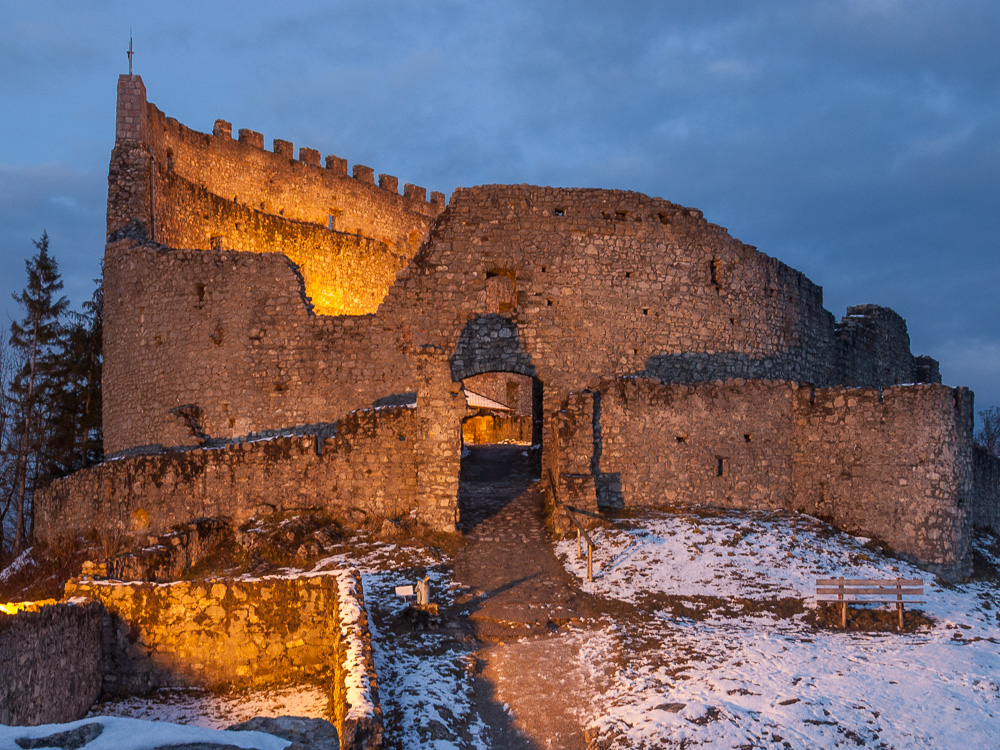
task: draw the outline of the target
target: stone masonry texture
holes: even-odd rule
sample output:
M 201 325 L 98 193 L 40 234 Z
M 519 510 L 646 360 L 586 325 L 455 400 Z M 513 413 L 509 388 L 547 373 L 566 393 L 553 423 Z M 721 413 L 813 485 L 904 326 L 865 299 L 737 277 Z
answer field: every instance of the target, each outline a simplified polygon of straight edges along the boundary
M 167 686 L 193 686 L 214 688 L 263 687 L 311 680 L 326 687 L 331 699 L 331 711 L 345 748 L 377 747 L 363 739 L 381 735 L 381 713 L 360 577 L 355 568 L 286 578 L 208 579 L 161 584 L 82 579 L 68 582 L 65 597 L 90 601 L 76 610 L 90 614 L 88 637 L 79 643 L 94 653 L 90 690 L 83 686 L 77 698 L 81 717 L 98 696 L 128 696 Z M 359 671 L 352 678 L 367 681 L 374 711 L 367 715 L 347 705 L 349 670 Z M 60 680 L 52 668 L 47 678 L 38 682 L 47 690 L 59 691 Z M 81 666 L 71 662 L 69 673 L 74 676 L 91 662 L 80 658 Z M 360 649 L 360 661 L 347 653 L 351 638 Z M 54 702 L 47 692 L 37 696 L 39 706 Z M 356 613 L 349 623 L 341 614 L 348 611 Z M 66 640 L 63 650 L 78 643 Z
M 21 611 L 14 615 L 0 614 L 0 660 L 3 676 L 0 680 L 0 724 L 21 726 L 68 722 L 82 718 L 100 694 L 103 674 L 102 645 L 103 608 L 92 602 L 76 601 L 48 604 L 34 611 Z

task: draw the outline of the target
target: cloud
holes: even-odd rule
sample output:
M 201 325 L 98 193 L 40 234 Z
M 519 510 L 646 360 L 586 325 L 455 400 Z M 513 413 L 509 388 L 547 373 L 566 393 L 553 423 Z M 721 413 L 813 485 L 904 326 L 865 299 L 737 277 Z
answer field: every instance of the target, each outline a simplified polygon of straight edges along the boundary
M 49 163 L 33 167 L 16 167 L 0 164 L 0 195 L 7 196 L 0 204 L 0 262 L 5 271 L 0 289 L 0 325 L 20 314 L 9 295 L 22 289 L 25 282 L 24 261 L 36 252 L 33 243 L 46 230 L 50 236 L 50 251 L 59 263 L 64 285 L 64 292 L 75 308 L 93 293 L 92 279 L 99 275 L 99 265 L 104 246 L 104 209 L 106 201 L 106 175 L 95 172 L 80 172 L 65 164 Z

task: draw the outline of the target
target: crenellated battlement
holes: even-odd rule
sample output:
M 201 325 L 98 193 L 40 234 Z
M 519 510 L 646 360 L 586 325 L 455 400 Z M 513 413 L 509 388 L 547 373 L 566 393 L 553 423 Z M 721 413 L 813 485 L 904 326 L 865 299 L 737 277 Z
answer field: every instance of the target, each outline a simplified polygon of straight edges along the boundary
M 400 194 L 398 178 L 355 163 L 348 174 L 348 160 L 308 147 L 296 147 L 291 141 L 274 138 L 268 151 L 262 132 L 241 127 L 234 139 L 232 123 L 216 119 L 211 134 L 198 132 L 171 118 L 147 101 L 145 87 L 138 75 L 119 78 L 116 138 L 109 175 L 108 238 L 122 237 L 199 250 L 229 249 L 244 252 L 281 252 L 298 264 L 317 311 L 323 314 L 362 314 L 374 312 L 402 267 L 414 256 L 435 218 L 445 209 L 445 195 L 435 192 L 428 201 L 426 189 L 407 183 Z
M 330 154 L 321 158 L 321 152 L 314 148 L 299 146 L 297 159 L 294 154 L 295 148 L 292 142 L 281 139 L 273 139 L 271 153 L 279 157 L 295 161 L 303 165 L 322 170 L 339 177 L 348 177 L 349 160 Z M 391 175 L 380 173 L 376 182 L 374 168 L 357 163 L 353 165 L 350 171 L 350 177 L 363 184 L 375 186 L 394 195 L 399 195 L 399 178 Z M 408 183 L 404 187 L 403 197 L 417 204 L 427 204 L 436 214 L 446 206 L 447 200 L 443 192 L 432 191 L 428 200 L 426 188 Z M 263 133 L 249 129 L 239 129 L 236 143 L 266 152 Z M 211 138 L 232 141 L 233 124 L 225 120 L 216 119 Z M 423 211 L 425 206 L 413 209 Z M 143 101 L 145 97 L 144 87 L 142 93 Z

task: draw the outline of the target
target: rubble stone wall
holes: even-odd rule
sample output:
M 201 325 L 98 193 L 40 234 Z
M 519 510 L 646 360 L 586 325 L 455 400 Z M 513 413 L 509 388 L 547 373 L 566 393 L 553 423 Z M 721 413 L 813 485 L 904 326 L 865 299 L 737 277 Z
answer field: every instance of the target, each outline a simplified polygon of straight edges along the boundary
M 953 389 L 936 385 L 885 388 L 886 390 L 833 388 L 824 390 L 799 389 L 794 396 L 794 462 L 795 509 L 830 518 L 838 526 L 850 532 L 879 539 L 897 551 L 914 558 L 952 579 L 971 573 L 969 548 L 973 521 L 970 504 L 973 489 L 971 424 L 972 400 L 967 388 Z
M 160 180 L 158 197 L 161 204 L 172 206 L 170 211 L 162 210 L 157 216 L 157 237 L 168 238 L 170 247 L 233 250 L 241 252 L 280 252 L 294 262 L 305 282 L 305 291 L 318 315 L 355 315 L 375 312 L 395 278 L 395 274 L 405 266 L 413 253 L 407 248 L 402 253 L 383 242 L 357 234 L 331 230 L 324 226 L 280 217 L 218 197 L 205 189 L 178 176 Z
M 464 420 L 462 426 L 463 443 L 474 445 L 504 443 L 530 445 L 532 441 L 533 426 L 531 417 L 521 417 L 502 414 L 481 413 L 470 416 Z
M 704 505 L 741 509 L 788 508 L 792 500 L 791 385 L 785 381 L 737 381 L 691 386 L 666 386 L 650 380 L 629 378 L 613 381 L 600 390 L 600 424 L 602 443 L 599 472 L 620 475 L 624 500 L 627 506 Z
M 345 748 L 376 748 L 382 745 L 382 715 L 361 580 L 357 570 L 351 569 L 298 576 L 184 581 L 164 584 L 87 580 L 69 581 L 65 596 L 89 598 L 88 611 L 97 610 L 97 684 L 103 695 L 128 696 L 167 686 L 191 686 L 215 688 L 261 687 L 308 681 L 326 684 L 331 701 L 330 713 Z
M 46 541 L 96 528 L 124 532 L 162 533 L 174 525 L 205 516 L 226 516 L 238 523 L 260 512 L 306 508 L 322 509 L 349 522 L 400 516 L 417 508 L 425 501 L 418 492 L 421 471 L 417 460 L 420 423 L 415 408 L 397 407 L 353 413 L 337 422 L 334 436 L 306 435 L 233 443 L 217 448 L 199 448 L 154 455 L 131 456 L 105 462 L 56 481 L 36 495 L 37 536 Z M 426 472 L 435 468 L 433 459 L 423 467 Z
M 0 663 L 3 673 L 0 683 L 0 724 L 20 726 L 70 722 L 83 718 L 100 693 L 103 675 L 102 648 L 102 626 L 103 610 L 98 604 L 77 602 L 46 605 L 35 611 L 20 611 L 13 615 L 0 614 Z
M 82 580 L 67 583 L 66 597 L 84 597 L 101 603 L 112 616 L 105 646 L 109 655 L 104 691 L 105 695 L 130 695 L 165 686 L 265 686 L 334 675 L 339 634 L 336 578 L 330 574 L 304 578 L 210 579 L 165 584 Z
M 995 533 L 1000 534 L 1000 458 L 987 452 L 985 448 L 977 445 L 974 449 L 973 458 L 973 483 L 972 516 L 977 527 L 990 529 Z
M 602 504 L 601 485 L 620 489 L 619 502 L 627 506 L 665 507 L 696 504 L 716 507 L 795 510 L 823 517 L 849 532 L 877 538 L 950 579 L 968 574 L 971 529 L 984 512 L 973 505 L 973 458 L 971 442 L 971 399 L 967 390 L 930 385 L 869 389 L 799 387 L 796 383 L 727 381 L 695 385 L 667 385 L 646 379 L 624 378 L 604 382 L 596 390 L 572 396 L 558 422 L 564 430 L 557 441 L 562 492 L 570 493 L 572 481 L 564 476 L 587 472 L 587 447 L 590 440 L 589 466 L 597 502 Z

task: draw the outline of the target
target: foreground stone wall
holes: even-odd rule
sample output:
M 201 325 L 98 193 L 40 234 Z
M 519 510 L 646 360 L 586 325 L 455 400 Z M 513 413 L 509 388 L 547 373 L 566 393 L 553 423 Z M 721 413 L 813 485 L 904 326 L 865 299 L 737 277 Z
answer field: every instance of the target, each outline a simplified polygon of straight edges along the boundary
M 84 597 L 101 603 L 112 616 L 105 694 L 130 695 L 163 686 L 263 686 L 300 681 L 316 677 L 333 679 L 339 635 L 336 577 L 330 575 L 296 579 L 267 578 L 238 580 L 212 579 L 167 584 L 84 580 L 66 584 L 66 597 Z
M 106 614 L 104 628 L 103 694 L 130 695 L 165 686 L 195 686 L 215 688 L 256 687 L 311 681 L 326 685 L 331 699 L 331 712 L 344 748 L 376 748 L 382 745 L 382 716 L 361 581 L 356 569 L 287 577 L 271 576 L 258 579 L 212 579 L 164 584 L 82 580 L 67 583 L 66 597 L 86 597 L 99 605 L 88 605 Z
M 65 602 L 17 612 L 13 615 L 0 614 L 0 663 L 3 675 L 0 679 L 0 725 L 32 725 L 69 722 L 83 717 L 100 694 L 103 675 L 102 646 L 102 628 L 103 608 L 94 603 Z
M 821 516 L 852 533 L 877 537 L 899 552 L 952 579 L 968 574 L 973 486 L 971 435 L 971 399 L 967 390 L 931 385 L 870 389 L 814 389 L 787 382 L 728 381 L 691 386 L 667 385 L 646 379 L 626 378 L 606 381 L 592 391 L 573 395 L 556 421 L 560 494 L 583 503 L 655 507 L 695 504 L 730 508 L 795 510 Z
M 49 543 L 62 536 L 85 533 L 93 528 L 127 532 L 161 533 L 174 525 L 205 516 L 224 516 L 238 523 L 260 512 L 308 508 L 322 509 L 349 522 L 400 516 L 420 507 L 419 477 L 436 466 L 433 460 L 418 464 L 419 419 L 415 409 L 403 406 L 353 413 L 331 426 L 336 434 L 282 437 L 145 456 L 133 456 L 105 462 L 56 481 L 36 495 L 36 535 Z

